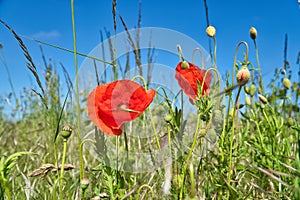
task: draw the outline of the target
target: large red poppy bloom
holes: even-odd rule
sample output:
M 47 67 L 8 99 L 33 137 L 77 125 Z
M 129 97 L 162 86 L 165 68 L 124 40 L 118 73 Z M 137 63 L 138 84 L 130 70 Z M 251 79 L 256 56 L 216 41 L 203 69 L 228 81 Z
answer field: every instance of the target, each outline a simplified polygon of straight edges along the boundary
M 87 102 L 88 108 L 88 115 L 95 125 L 105 133 L 109 135 L 120 135 L 122 132 L 122 125 L 126 122 L 132 121 L 143 113 L 143 112 L 152 102 L 156 92 L 152 89 L 147 91 L 145 91 L 143 87 L 137 83 L 133 81 L 129 80 L 117 80 L 119 81 L 112 82 L 108 84 L 102 84 L 97 87 L 89 94 Z
M 183 91 L 190 99 L 191 100 L 196 100 L 198 93 L 198 86 L 197 82 L 201 83 L 199 84 L 201 88 L 203 83 L 202 95 L 202 96 L 207 95 L 209 94 L 210 90 L 210 81 L 211 83 L 212 76 L 211 72 L 206 73 L 205 81 L 204 78 L 205 74 L 207 70 L 199 69 L 199 67 L 191 63 L 190 63 L 183 61 L 184 62 L 179 62 L 176 68 L 176 72 L 175 77 L 177 80 L 179 85 Z M 185 62 L 183 65 L 181 63 Z

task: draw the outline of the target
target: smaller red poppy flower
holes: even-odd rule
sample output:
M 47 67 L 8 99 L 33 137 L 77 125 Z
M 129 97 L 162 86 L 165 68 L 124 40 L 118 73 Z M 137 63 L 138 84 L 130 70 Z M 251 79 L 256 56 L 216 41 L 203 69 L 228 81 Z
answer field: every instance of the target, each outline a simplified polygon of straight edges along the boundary
M 102 84 L 97 87 L 89 94 L 87 102 L 88 108 L 88 115 L 95 125 L 105 133 L 109 135 L 120 135 L 122 132 L 122 127 L 125 122 L 128 122 L 133 120 L 142 114 L 144 111 L 152 102 L 156 92 L 153 89 L 146 91 L 142 86 L 135 82 L 130 80 L 119 80 L 106 84 Z
M 175 77 L 177 80 L 179 85 L 183 91 L 190 99 L 191 100 L 195 100 L 197 99 L 198 91 L 198 81 L 200 84 L 201 88 L 203 83 L 202 96 L 202 97 L 205 95 L 209 95 L 210 89 L 210 84 L 212 77 L 211 71 L 210 73 L 209 71 L 206 75 L 207 70 L 199 69 L 199 67 L 191 63 L 184 61 L 183 62 L 179 62 L 176 68 L 176 72 Z M 205 80 L 204 79 L 205 76 Z

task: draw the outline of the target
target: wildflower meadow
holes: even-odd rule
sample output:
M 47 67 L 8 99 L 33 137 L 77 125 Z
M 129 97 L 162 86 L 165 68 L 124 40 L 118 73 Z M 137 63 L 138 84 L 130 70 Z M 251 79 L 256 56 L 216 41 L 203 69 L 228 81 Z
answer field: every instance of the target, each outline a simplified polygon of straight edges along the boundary
M 111 0 L 111 11 L 112 31 L 91 53 L 80 53 L 77 49 L 75 0 L 70 0 L 73 48 L 69 49 L 64 47 L 24 36 L 17 32 L 14 25 L 0 19 L 0 28 L 8 32 L 15 41 L 25 58 L 24 67 L 28 69 L 34 87 L 23 89 L 20 93 L 14 90 L 5 57 L 0 55 L 0 66 L 6 67 L 11 89 L 11 95 L 8 99 L 13 103 L 11 109 L 7 112 L 5 100 L 0 103 L 0 199 L 6 200 L 31 199 L 59 200 L 74 199 L 178 199 L 182 200 L 211 199 L 300 199 L 300 112 L 298 99 L 300 94 L 300 54 L 296 62 L 287 60 L 272 69 L 273 77 L 267 80 L 262 73 L 260 43 L 260 31 L 250 23 L 243 40 L 239 41 L 232 56 L 232 64 L 225 74 L 221 72 L 218 63 L 221 52 L 216 48 L 223 42 L 218 40 L 218 24 L 207 24 L 206 30 L 199 34 L 207 39 L 211 48 L 208 52 L 194 40 L 181 33 L 166 29 L 153 27 L 147 28 L 141 27 L 142 10 L 137 10 L 138 22 L 136 27 L 128 27 L 125 16 L 118 12 L 118 0 Z M 63 54 L 73 53 L 75 74 L 74 80 L 63 63 L 56 65 L 45 57 L 42 47 L 49 47 L 59 50 Z M 41 71 L 27 46 L 28 40 L 40 46 L 44 63 Z M 155 55 L 164 54 L 167 61 L 175 58 L 176 64 L 163 65 L 156 62 Z M 0 37 L 0 53 L 4 52 L 7 47 Z M 83 64 L 78 62 L 79 55 L 84 58 Z M 299 71 L 293 71 L 297 66 Z

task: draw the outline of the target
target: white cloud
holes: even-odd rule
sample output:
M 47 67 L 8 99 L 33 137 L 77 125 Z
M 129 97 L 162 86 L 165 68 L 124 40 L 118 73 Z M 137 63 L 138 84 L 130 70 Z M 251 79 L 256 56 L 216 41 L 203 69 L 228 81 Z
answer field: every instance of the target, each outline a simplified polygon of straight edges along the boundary
M 51 30 L 53 31 L 47 31 L 49 32 L 43 31 L 41 31 L 36 33 L 31 36 L 32 38 L 42 40 L 46 40 L 53 39 L 57 38 L 61 36 L 60 32 L 56 30 Z

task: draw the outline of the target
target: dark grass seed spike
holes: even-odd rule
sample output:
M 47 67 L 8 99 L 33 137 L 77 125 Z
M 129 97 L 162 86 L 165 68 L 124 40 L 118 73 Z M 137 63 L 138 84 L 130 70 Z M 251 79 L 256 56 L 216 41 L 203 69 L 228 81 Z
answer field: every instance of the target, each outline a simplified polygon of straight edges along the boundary
M 138 66 L 140 75 L 143 75 L 143 72 L 141 66 L 141 60 L 140 62 L 138 51 L 130 34 L 127 26 L 124 20 L 120 14 L 119 16 L 120 18 L 125 30 L 127 34 L 128 40 L 130 44 L 131 48 L 132 47 L 134 55 L 135 55 L 135 59 Z
M 27 60 L 26 64 L 28 69 L 31 71 L 34 76 L 39 87 L 42 92 L 42 94 L 40 94 L 35 91 L 42 99 L 43 101 L 44 90 L 42 86 L 42 84 L 39 78 L 36 67 L 31 57 L 27 48 L 21 39 L 16 33 L 10 26 L 0 19 L 0 22 L 12 33 L 19 43 L 19 45 L 21 48 Z

